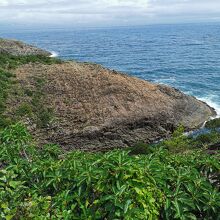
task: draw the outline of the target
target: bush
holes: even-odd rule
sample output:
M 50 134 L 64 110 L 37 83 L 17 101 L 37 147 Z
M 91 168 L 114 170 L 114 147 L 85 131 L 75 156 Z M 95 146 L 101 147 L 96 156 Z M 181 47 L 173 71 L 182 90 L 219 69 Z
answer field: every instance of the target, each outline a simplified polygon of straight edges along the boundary
M 65 153 L 56 145 L 46 145 L 41 149 L 33 145 L 32 139 L 23 125 L 19 124 L 8 127 L 0 133 L 0 188 L 0 215 L 2 219 L 130 219 L 219 219 L 220 207 L 220 172 L 219 154 L 211 155 L 194 150 L 190 153 L 174 154 L 167 150 L 156 146 L 146 155 L 129 156 L 130 151 L 115 151 L 104 153 L 91 153 L 77 152 Z
M 200 135 L 194 139 L 196 140 L 194 141 L 198 142 L 198 145 L 206 145 L 218 142 L 219 140 L 220 142 L 220 133 L 216 132 L 217 131 L 213 131 L 207 134 L 204 134 Z
M 179 153 L 184 152 L 188 150 L 192 149 L 193 146 L 191 142 L 191 139 L 184 135 L 184 128 L 183 126 L 179 126 L 177 130 L 173 132 L 172 138 L 168 139 L 169 140 L 165 140 L 160 144 L 167 148 L 170 152 L 175 153 Z
M 40 154 L 41 154 L 43 158 L 48 158 L 59 159 L 59 156 L 62 155 L 63 152 L 60 146 L 53 144 L 46 144 L 48 145 L 44 145 L 40 152 Z
M 150 171 L 158 186 L 166 196 L 166 201 L 161 214 L 161 219 L 218 219 L 219 217 L 220 205 L 219 188 L 220 172 L 219 174 L 220 165 L 218 156 L 209 157 L 209 156 L 201 152 L 196 152 L 188 154 L 170 155 L 170 151 L 161 151 L 157 152 L 157 155 L 151 156 L 150 161 L 147 157 L 146 165 Z M 218 183 L 214 184 L 214 179 L 218 179 Z
M 145 154 L 149 154 L 153 152 L 154 151 L 154 147 L 156 147 L 142 142 L 141 142 L 139 143 L 138 143 L 129 149 L 130 151 L 130 155 L 136 155 Z
M 211 120 L 206 123 L 205 127 L 211 129 L 213 129 L 220 128 L 220 118 L 216 118 L 216 119 Z

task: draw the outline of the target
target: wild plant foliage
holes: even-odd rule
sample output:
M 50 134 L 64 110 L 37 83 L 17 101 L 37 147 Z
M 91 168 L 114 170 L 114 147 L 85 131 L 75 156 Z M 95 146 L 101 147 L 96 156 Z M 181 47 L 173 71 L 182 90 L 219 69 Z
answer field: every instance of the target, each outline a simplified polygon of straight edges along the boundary
M 133 219 L 220 219 L 220 195 L 219 188 L 220 172 L 219 153 L 209 155 L 201 150 L 194 150 L 190 152 L 172 153 L 167 146 L 156 146 L 146 154 L 130 155 L 129 151 L 118 150 L 105 153 L 90 153 L 78 152 L 64 153 L 57 145 L 47 145 L 41 148 L 37 147 L 24 126 L 19 124 L 5 128 L 0 134 L 0 219 Z M 174 136 L 175 146 L 177 136 Z
M 0 68 L 9 70 L 12 69 L 13 69 L 23 64 L 32 63 L 41 63 L 50 65 L 51 64 L 58 63 L 62 63 L 62 61 L 58 59 L 45 56 L 41 55 L 35 55 L 19 56 L 15 56 L 8 54 L 0 54 Z
M 44 97 L 41 91 L 42 87 L 43 79 L 36 78 L 36 86 L 37 90 L 35 91 L 28 90 L 22 91 L 17 91 L 15 84 L 17 84 L 16 77 L 12 72 L 12 70 L 24 64 L 33 63 L 41 63 L 47 65 L 62 63 L 62 61 L 58 59 L 45 56 L 41 55 L 14 56 L 9 54 L 0 54 L 0 129 L 1 129 L 15 122 L 17 119 L 27 115 L 30 117 L 34 117 L 38 127 L 44 127 L 48 125 L 52 118 L 53 113 L 51 109 L 47 108 L 42 104 L 42 100 Z M 14 96 L 19 95 L 15 93 L 19 93 L 20 97 L 18 98 L 22 98 L 25 94 L 32 97 L 31 103 L 22 103 L 11 116 L 13 115 L 13 117 L 10 117 L 6 114 L 7 110 L 7 100 L 10 95 Z

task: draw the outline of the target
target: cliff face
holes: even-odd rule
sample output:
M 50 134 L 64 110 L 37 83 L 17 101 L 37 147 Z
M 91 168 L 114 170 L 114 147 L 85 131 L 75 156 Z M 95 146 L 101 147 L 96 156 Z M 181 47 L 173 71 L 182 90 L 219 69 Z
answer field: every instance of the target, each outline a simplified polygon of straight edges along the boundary
M 50 56 L 51 54 L 50 52 L 37 48 L 31 45 L 26 44 L 20 41 L 15 40 L 11 40 L 5 39 L 0 38 L 0 53 L 8 54 L 16 56 L 33 55 L 37 55 Z
M 53 123 L 48 127 L 43 129 L 36 129 L 34 125 L 29 121 L 30 128 L 35 136 L 40 138 L 42 142 L 47 142 L 58 143 L 66 149 L 104 150 L 120 147 L 126 147 L 141 141 L 149 143 L 167 136 L 180 124 L 184 125 L 188 129 L 193 129 L 201 125 L 212 116 L 215 115 L 215 111 L 206 104 L 173 88 L 162 85 L 153 84 L 146 81 L 113 71 L 104 68 L 99 65 L 73 62 L 65 62 L 67 63 L 53 65 L 29 64 L 18 68 L 15 72 L 22 87 L 34 90 L 36 86 L 33 79 L 39 78 L 45 81 L 42 89 L 45 96 L 44 101 L 44 105 L 54 109 L 55 119 Z M 15 101 L 12 105 L 17 105 Z

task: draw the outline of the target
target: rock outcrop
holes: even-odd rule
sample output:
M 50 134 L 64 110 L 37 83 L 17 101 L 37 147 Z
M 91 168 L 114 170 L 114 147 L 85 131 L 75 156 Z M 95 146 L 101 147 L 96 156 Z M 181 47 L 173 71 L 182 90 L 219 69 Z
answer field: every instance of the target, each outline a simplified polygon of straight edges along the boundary
M 34 78 L 44 78 L 45 82 L 43 86 L 45 97 L 44 104 L 54 109 L 55 115 L 55 120 L 50 126 L 44 129 L 37 129 L 30 123 L 30 128 L 35 136 L 40 137 L 43 143 L 47 142 L 58 143 L 66 150 L 75 149 L 80 149 L 93 151 L 100 150 L 107 150 L 119 147 L 127 147 L 141 141 L 150 143 L 160 139 L 166 137 L 180 124 L 184 125 L 188 130 L 197 128 L 212 116 L 216 114 L 214 110 L 205 103 L 200 101 L 193 97 L 184 94 L 178 90 L 164 85 L 153 84 L 146 81 L 104 68 L 100 65 L 74 62 L 65 62 L 62 64 L 46 65 L 38 64 L 29 64 L 18 68 L 15 72 L 19 81 L 24 88 L 34 89 Z
M 8 54 L 16 56 L 33 55 L 37 55 L 50 56 L 53 55 L 49 52 L 38 48 L 31 45 L 26 44 L 20 41 L 15 40 L 11 40 L 5 39 L 0 38 L 0 55 L 1 53 L 6 54 Z
M 43 105 L 54 110 L 54 120 L 47 126 L 43 128 L 38 128 L 33 119 L 29 116 L 22 119 L 27 123 L 30 130 L 37 140 L 42 143 L 55 143 L 60 144 L 65 150 L 76 149 L 80 149 L 93 151 L 98 150 L 106 150 L 130 146 L 141 141 L 146 143 L 150 143 L 170 135 L 175 128 L 180 124 L 184 125 L 186 129 L 191 130 L 199 127 L 212 116 L 216 115 L 215 111 L 205 103 L 200 101 L 193 97 L 184 94 L 178 90 L 164 85 L 153 84 L 146 81 L 107 69 L 99 65 L 95 64 L 72 62 L 64 62 L 60 64 L 46 65 L 38 63 L 31 63 L 20 67 L 14 71 L 16 75 L 21 88 L 23 92 L 17 92 L 23 96 L 13 96 L 8 101 L 9 110 L 8 114 L 13 116 L 13 110 L 25 103 L 26 108 L 28 103 L 33 103 L 34 99 L 30 97 L 31 92 L 27 95 L 27 91 L 37 91 L 39 85 L 36 85 L 36 80 L 42 82 L 40 90 L 40 94 L 43 93 Z M 0 53 L 18 56 L 29 55 L 37 55 L 50 56 L 50 53 L 19 41 L 0 39 Z

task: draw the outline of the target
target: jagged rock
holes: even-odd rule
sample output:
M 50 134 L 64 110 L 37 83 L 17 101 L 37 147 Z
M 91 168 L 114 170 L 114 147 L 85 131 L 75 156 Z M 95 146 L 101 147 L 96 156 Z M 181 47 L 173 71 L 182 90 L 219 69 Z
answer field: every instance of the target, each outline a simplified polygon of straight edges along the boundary
M 26 44 L 20 41 L 14 40 L 4 39 L 0 38 L 0 55 L 1 53 L 6 54 L 8 54 L 16 56 L 33 55 L 39 55 L 48 56 L 52 55 L 50 52 L 40 49 L 31 45 Z

